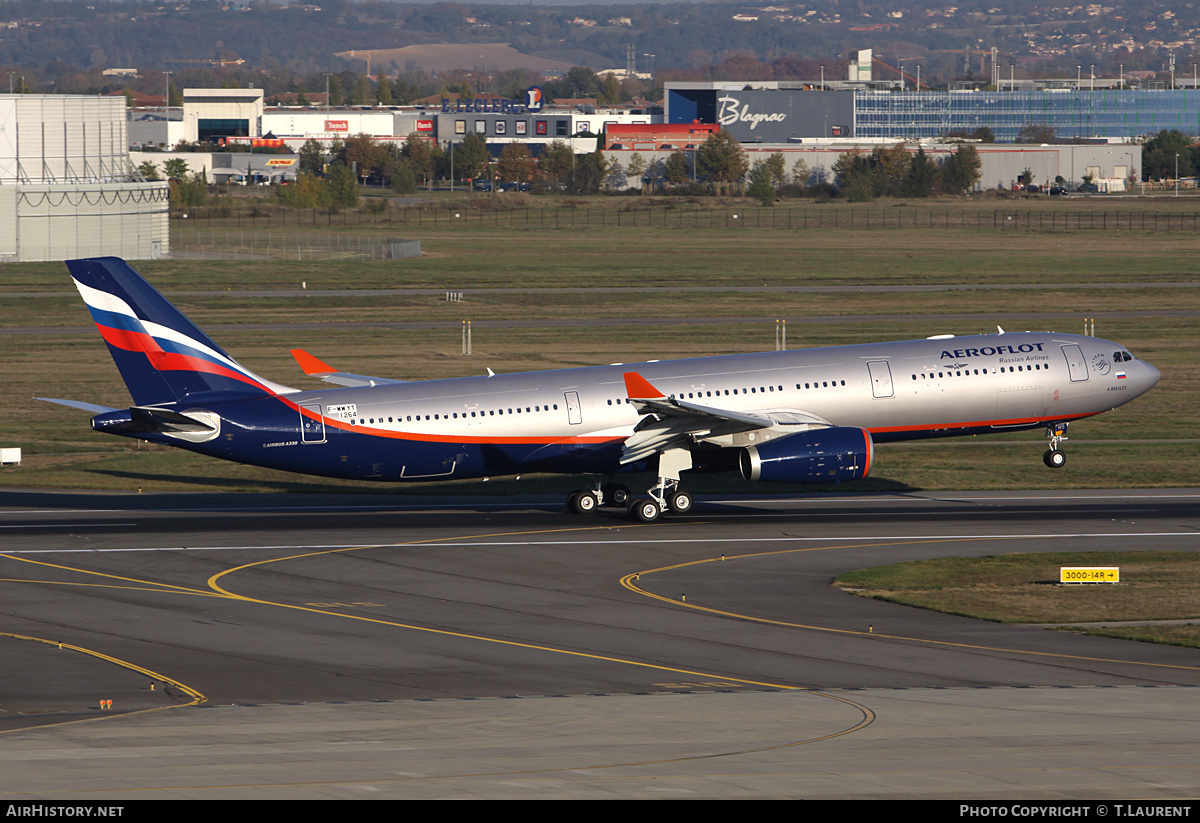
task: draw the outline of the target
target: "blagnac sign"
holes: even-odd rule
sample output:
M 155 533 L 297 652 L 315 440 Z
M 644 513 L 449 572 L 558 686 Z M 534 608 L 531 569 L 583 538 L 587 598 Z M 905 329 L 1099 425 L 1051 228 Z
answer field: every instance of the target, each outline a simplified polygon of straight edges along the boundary
M 717 120 L 720 125 L 727 127 L 739 123 L 750 123 L 749 128 L 753 131 L 760 123 L 784 122 L 787 118 L 787 113 L 781 112 L 759 113 L 751 113 L 749 105 L 741 102 L 738 98 L 730 96 L 718 97 L 719 106 L 717 116 Z

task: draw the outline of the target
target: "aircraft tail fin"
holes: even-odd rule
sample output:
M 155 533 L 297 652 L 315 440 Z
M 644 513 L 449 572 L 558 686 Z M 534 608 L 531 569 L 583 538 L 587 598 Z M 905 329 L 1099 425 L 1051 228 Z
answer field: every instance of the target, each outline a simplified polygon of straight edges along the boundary
M 67 266 L 136 404 L 142 406 L 182 401 L 190 396 L 213 392 L 234 392 L 244 395 L 273 395 L 297 391 L 259 377 L 241 366 L 148 283 L 123 260 L 114 256 L 65 261 Z

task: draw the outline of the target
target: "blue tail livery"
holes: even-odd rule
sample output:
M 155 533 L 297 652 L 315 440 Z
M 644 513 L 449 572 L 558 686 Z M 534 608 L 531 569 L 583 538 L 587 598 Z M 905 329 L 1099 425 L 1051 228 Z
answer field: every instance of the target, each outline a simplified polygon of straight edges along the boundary
M 341 372 L 300 348 L 292 352 L 303 372 L 333 386 L 304 392 L 260 377 L 242 366 L 119 258 L 68 260 L 68 268 L 133 398 L 129 409 L 108 409 L 81 401 L 51 400 L 97 414 L 91 419 L 94 430 L 163 443 L 231 461 L 320 476 L 398 482 L 485 477 L 538 471 L 592 475 L 592 482 L 568 495 L 568 508 L 585 513 L 605 504 L 623 506 L 638 521 L 655 521 L 663 512 L 686 513 L 693 503 L 680 478 L 688 470 L 739 470 L 748 479 L 766 482 L 823 483 L 859 480 L 871 470 L 876 442 L 1044 428 L 1049 441 L 1043 460 L 1049 468 L 1063 466 L 1067 423 L 1114 409 L 1148 391 L 1161 378 L 1158 370 L 1113 341 L 1059 333 L 1004 333 L 759 353 L 414 382 Z M 656 485 L 634 492 L 618 481 L 622 473 L 655 471 Z

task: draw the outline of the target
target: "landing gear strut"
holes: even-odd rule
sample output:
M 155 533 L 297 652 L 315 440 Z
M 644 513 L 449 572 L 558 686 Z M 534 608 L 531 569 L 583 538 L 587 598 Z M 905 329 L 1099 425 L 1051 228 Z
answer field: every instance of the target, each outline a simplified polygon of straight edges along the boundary
M 1049 449 L 1043 454 L 1043 461 L 1048 468 L 1061 468 L 1066 462 L 1067 458 L 1064 452 L 1059 450 L 1059 444 L 1068 439 L 1066 432 L 1069 424 L 1065 422 L 1060 422 L 1046 428 L 1046 435 L 1049 439 Z

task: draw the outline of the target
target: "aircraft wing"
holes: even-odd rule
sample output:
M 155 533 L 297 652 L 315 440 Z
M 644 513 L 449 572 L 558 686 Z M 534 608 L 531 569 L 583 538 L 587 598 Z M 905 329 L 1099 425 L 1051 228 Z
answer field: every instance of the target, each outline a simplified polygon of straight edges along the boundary
M 697 439 L 771 428 L 777 424 L 792 425 L 810 424 L 822 426 L 831 425 L 829 421 L 805 412 L 792 410 L 736 411 L 706 406 L 664 395 L 637 372 L 629 372 L 624 375 L 629 402 L 645 417 L 635 428 L 634 433 L 623 443 L 622 464 L 639 461 L 672 448 L 688 448 Z
M 352 387 L 371 386 L 410 382 L 402 380 L 362 375 L 338 371 L 314 356 L 301 349 L 296 349 L 289 351 L 305 373 L 331 383 Z

